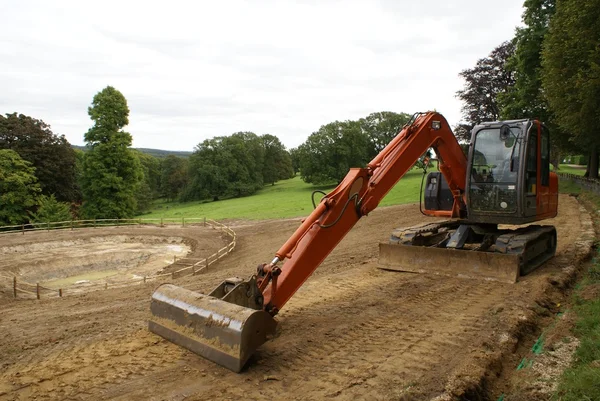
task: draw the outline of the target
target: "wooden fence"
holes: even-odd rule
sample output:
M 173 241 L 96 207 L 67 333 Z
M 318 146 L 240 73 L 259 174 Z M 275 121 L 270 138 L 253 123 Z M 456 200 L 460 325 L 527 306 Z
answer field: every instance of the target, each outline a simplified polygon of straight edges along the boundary
M 574 174 L 557 172 L 557 174 L 561 179 L 565 179 L 574 182 L 592 192 L 596 194 L 600 195 L 600 180 L 594 179 L 589 178 Z
M 172 266 L 176 265 L 182 267 L 168 273 L 149 275 L 133 280 L 111 284 L 106 283 L 61 289 L 54 289 L 46 287 L 38 283 L 29 283 L 19 279 L 15 276 L 11 277 L 0 272 L 0 280 L 7 282 L 12 282 L 13 298 L 21 297 L 41 299 L 43 297 L 62 297 L 68 293 L 79 293 L 134 285 L 159 280 L 174 279 L 186 276 L 199 274 L 208 270 L 210 266 L 230 253 L 235 248 L 237 239 L 236 234 L 232 229 L 214 220 L 203 218 L 189 218 L 187 219 L 171 219 L 142 219 L 98 220 L 86 220 L 66 222 L 48 223 L 47 227 L 43 227 L 3 226 L 0 230 L 12 227 L 12 231 L 4 231 L 3 234 L 10 233 L 24 233 L 28 231 L 60 229 L 71 229 L 89 227 L 134 225 L 151 225 L 163 227 L 167 225 L 203 225 L 226 234 L 229 238 L 228 244 L 207 257 L 202 259 L 192 258 L 174 258 Z M 114 222 L 118 221 L 118 224 L 109 224 L 110 221 Z
M 217 223 L 215 221 L 204 218 L 140 218 L 136 219 L 101 219 L 79 220 L 74 220 L 55 222 L 42 222 L 8 226 L 0 226 L 0 234 L 12 234 L 19 233 L 23 234 L 33 231 L 47 231 L 59 229 L 67 229 L 74 230 L 80 228 L 93 228 L 111 226 L 125 226 L 160 225 L 160 227 L 167 225 L 180 225 L 184 227 L 191 224 L 196 224 L 208 225 Z

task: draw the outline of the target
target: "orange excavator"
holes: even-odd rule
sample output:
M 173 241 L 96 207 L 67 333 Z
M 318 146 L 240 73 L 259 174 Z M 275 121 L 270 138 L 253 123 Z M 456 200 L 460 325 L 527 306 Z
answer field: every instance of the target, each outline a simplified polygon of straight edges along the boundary
M 428 149 L 432 148 L 437 155 L 439 171 L 430 173 L 426 178 L 423 214 L 450 219 L 393 231 L 389 243 L 380 244 L 380 267 L 392 270 L 424 272 L 516 282 L 519 277 L 539 266 L 554 255 L 556 247 L 556 231 L 554 227 L 528 224 L 557 215 L 558 178 L 550 169 L 549 157 L 550 141 L 548 129 L 538 120 L 517 120 L 483 123 L 473 128 L 468 157 L 464 153 L 444 117 L 436 112 L 417 113 L 393 140 L 364 168 L 352 168 L 342 182 L 323 199 L 275 255 L 271 262 L 259 265 L 255 274 L 247 280 L 235 278 L 225 280 L 207 296 L 169 284 L 160 285 L 152 295 L 150 331 L 236 372 L 241 370 L 255 350 L 275 333 L 277 314 L 361 217 L 368 215 L 400 179 Z

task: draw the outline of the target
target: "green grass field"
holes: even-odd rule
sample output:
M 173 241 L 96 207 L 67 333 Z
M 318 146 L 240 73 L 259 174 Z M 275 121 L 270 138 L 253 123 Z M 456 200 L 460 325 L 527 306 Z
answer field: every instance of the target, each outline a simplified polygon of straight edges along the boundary
M 205 217 L 216 220 L 241 218 L 258 220 L 307 216 L 312 210 L 311 193 L 316 190 L 327 192 L 331 191 L 336 185 L 322 186 L 315 186 L 304 182 L 297 176 L 292 179 L 281 181 L 272 186 L 268 185 L 252 196 L 215 201 L 195 201 L 186 203 L 157 201 L 150 213 L 145 214 L 140 217 L 155 218 L 178 218 Z M 386 206 L 418 202 L 422 175 L 422 170 L 418 169 L 410 170 L 381 202 L 379 206 Z M 561 172 L 583 175 L 586 170 L 571 166 L 561 165 Z M 561 192 L 574 192 L 576 188 L 570 191 L 570 183 L 561 183 Z M 322 195 L 316 193 L 315 198 L 317 203 Z M 434 167 L 429 171 L 436 171 Z
M 312 210 L 311 193 L 316 190 L 327 192 L 331 191 L 336 185 L 324 186 L 316 186 L 304 183 L 299 176 L 288 180 L 281 181 L 272 186 L 268 185 L 253 195 L 248 197 L 228 199 L 214 202 L 189 202 L 183 203 L 158 201 L 151 212 L 141 217 L 147 218 L 157 218 L 206 217 L 214 220 L 243 218 L 256 220 L 307 216 Z M 415 169 L 408 172 L 381 202 L 381 206 L 418 202 L 422 175 L 422 170 Z M 319 202 L 322 195 L 316 193 L 314 201 Z
M 560 166 L 560 170 L 557 172 L 564 173 L 579 175 L 583 176 L 584 175 L 586 170 L 586 166 L 582 166 L 568 165 L 561 164 Z

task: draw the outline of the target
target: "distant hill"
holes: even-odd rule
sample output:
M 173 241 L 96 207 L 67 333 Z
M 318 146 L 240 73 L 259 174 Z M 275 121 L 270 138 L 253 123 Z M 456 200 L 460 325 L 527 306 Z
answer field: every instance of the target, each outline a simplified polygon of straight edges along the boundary
M 155 157 L 162 158 L 166 157 L 170 155 L 173 155 L 181 157 L 189 157 L 194 152 L 186 151 L 175 151 L 155 149 L 145 148 L 133 148 L 143 153 L 148 154 Z M 71 145 L 73 148 L 81 150 L 85 152 L 87 150 L 85 146 Z

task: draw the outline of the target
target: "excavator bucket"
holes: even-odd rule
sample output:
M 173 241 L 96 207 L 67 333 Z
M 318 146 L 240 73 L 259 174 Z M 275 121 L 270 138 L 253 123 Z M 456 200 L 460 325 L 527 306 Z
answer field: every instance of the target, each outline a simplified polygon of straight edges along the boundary
M 182 347 L 235 372 L 240 372 L 247 361 L 257 348 L 275 334 L 276 320 L 261 308 L 262 299 L 253 277 L 249 282 L 238 279 L 225 281 L 208 295 L 195 292 L 169 284 L 160 285 L 152 295 L 151 306 L 152 317 L 149 322 L 149 330 Z
M 516 254 L 504 254 L 500 253 L 417 246 L 384 243 L 380 243 L 379 254 L 379 264 L 382 269 L 389 270 L 420 273 L 429 273 L 466 278 L 473 278 L 498 281 L 509 283 L 515 283 L 519 277 L 520 265 L 520 256 Z

